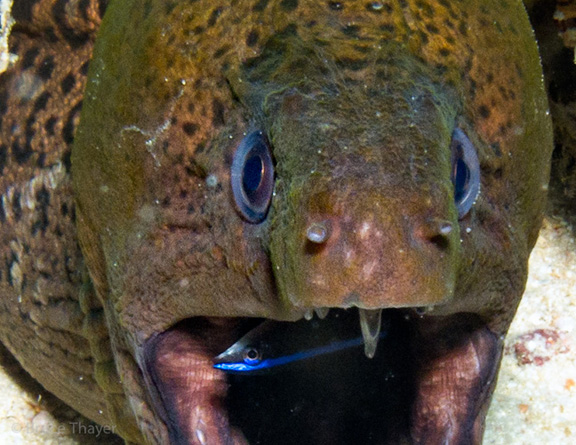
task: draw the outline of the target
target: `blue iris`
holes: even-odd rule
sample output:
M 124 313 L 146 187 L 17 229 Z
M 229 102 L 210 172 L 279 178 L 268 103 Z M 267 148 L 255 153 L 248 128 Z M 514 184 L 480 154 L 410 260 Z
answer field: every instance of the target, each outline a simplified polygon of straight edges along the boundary
M 244 137 L 235 152 L 231 168 L 231 185 L 236 205 L 244 219 L 251 223 L 260 223 L 265 219 L 270 205 L 274 184 L 274 168 L 270 146 L 266 137 L 261 131 L 255 131 Z
M 461 219 L 469 212 L 479 193 L 480 189 L 480 167 L 478 158 L 475 148 L 463 131 L 459 129 L 455 129 L 453 134 L 451 146 L 452 154 L 452 171 L 451 178 L 454 189 L 454 198 L 458 213 L 458 218 Z

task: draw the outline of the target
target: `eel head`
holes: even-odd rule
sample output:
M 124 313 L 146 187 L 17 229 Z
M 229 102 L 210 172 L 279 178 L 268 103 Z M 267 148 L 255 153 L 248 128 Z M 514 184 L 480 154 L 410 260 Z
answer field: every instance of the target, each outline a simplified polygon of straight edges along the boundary
M 478 443 L 495 378 L 502 340 L 523 290 L 528 253 L 535 242 L 544 201 L 551 136 L 537 53 L 526 17 L 502 10 L 513 6 L 493 2 L 486 10 L 526 32 L 503 36 L 473 1 L 434 5 L 437 11 L 422 21 L 409 18 L 419 8 L 411 3 L 367 12 L 363 5 L 347 6 L 345 21 L 336 2 L 258 2 L 256 6 L 214 8 L 207 2 L 178 3 L 119 1 L 109 5 L 97 43 L 72 159 L 80 241 L 94 287 L 104 307 L 122 391 L 109 391 L 109 409 L 124 426 L 119 432 L 129 439 L 157 443 L 242 443 L 245 436 L 270 442 L 344 443 L 361 429 L 366 440 L 398 442 L 405 432 L 417 443 Z M 343 330 L 351 325 L 364 336 L 366 356 L 323 362 L 316 371 L 289 369 L 290 377 L 234 381 L 213 366 L 213 359 L 249 331 L 257 319 L 295 321 L 333 309 L 342 315 Z M 458 39 L 438 37 L 438 29 L 463 29 L 464 25 L 480 28 L 488 49 L 479 49 L 476 33 L 462 31 Z M 387 341 L 377 348 L 381 317 L 391 323 Z M 515 99 L 486 106 L 501 87 Z M 286 433 L 299 418 L 303 439 Z M 453 9 L 466 8 L 466 23 Z M 514 38 L 516 51 L 501 51 Z M 406 32 L 405 28 L 422 23 L 422 30 Z M 483 71 L 492 66 L 497 72 L 489 76 Z

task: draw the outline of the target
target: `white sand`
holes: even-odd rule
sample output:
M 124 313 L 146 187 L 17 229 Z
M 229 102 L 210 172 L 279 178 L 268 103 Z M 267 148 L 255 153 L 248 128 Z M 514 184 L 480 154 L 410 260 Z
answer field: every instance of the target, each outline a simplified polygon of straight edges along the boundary
M 576 244 L 573 232 L 564 220 L 547 218 L 530 262 L 530 274 L 526 291 L 506 341 L 507 346 L 494 399 L 488 417 L 485 444 L 513 444 L 517 445 L 548 444 L 576 444 Z M 519 357 L 514 348 L 516 344 L 523 349 Z M 529 334 L 542 329 L 549 330 L 534 335 Z M 518 364 L 524 355 L 526 364 Z

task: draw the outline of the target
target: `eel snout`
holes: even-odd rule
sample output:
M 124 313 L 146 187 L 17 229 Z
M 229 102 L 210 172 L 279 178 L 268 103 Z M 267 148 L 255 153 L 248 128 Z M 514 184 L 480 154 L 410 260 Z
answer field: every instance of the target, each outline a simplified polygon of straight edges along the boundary
M 459 228 L 454 209 L 445 196 L 436 199 L 434 193 L 430 193 L 430 202 L 404 202 L 395 196 L 391 198 L 374 186 L 351 184 L 317 185 L 318 192 L 309 192 L 310 196 L 299 201 L 288 231 L 273 239 L 272 248 L 273 257 L 278 266 L 275 271 L 281 293 L 296 307 L 305 309 L 322 307 L 345 308 L 355 307 L 374 310 L 385 308 L 432 306 L 447 303 L 453 299 L 457 273 L 457 262 L 461 252 Z M 360 188 L 363 192 L 356 195 L 353 191 Z

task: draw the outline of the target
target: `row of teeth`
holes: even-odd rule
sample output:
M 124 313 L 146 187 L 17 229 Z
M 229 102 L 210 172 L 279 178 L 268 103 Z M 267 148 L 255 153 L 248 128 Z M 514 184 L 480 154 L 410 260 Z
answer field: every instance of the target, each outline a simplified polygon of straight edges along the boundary
M 374 357 L 380 336 L 381 324 L 381 319 L 382 309 L 378 309 L 372 310 L 359 308 L 360 324 L 362 334 L 364 342 L 364 350 L 365 354 L 369 359 Z M 319 319 L 323 319 L 329 314 L 329 308 L 322 308 L 308 309 L 304 314 L 304 318 L 309 321 L 313 318 L 315 312 Z
M 324 307 L 325 308 L 320 308 L 308 309 L 304 314 L 304 318 L 308 321 L 312 320 L 314 314 L 315 312 L 318 317 L 318 318 L 323 319 L 328 315 L 330 308 Z

